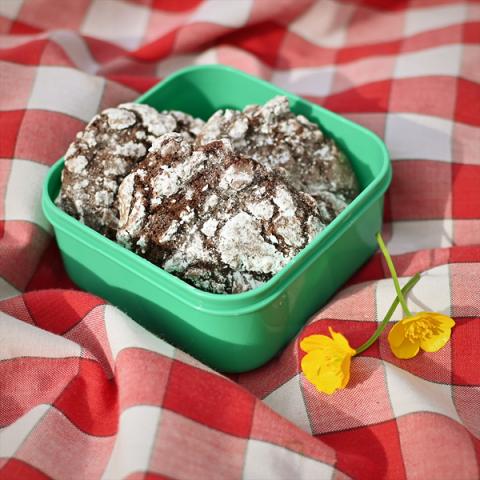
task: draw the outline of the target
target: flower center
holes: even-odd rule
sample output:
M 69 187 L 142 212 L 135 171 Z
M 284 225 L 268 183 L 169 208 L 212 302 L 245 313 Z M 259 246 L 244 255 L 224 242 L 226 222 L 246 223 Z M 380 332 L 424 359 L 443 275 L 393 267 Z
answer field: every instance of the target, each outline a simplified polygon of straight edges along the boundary
M 409 341 L 413 343 L 417 342 L 421 340 L 428 339 L 437 334 L 441 331 L 438 327 L 438 322 L 432 319 L 428 320 L 418 320 L 413 322 L 409 324 L 405 330 L 405 336 Z

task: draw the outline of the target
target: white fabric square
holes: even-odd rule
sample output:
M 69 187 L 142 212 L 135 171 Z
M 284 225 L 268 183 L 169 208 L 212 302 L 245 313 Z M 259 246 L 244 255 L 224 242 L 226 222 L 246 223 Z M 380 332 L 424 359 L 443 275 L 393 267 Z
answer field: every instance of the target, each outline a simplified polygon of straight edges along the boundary
M 143 472 L 148 470 L 150 456 L 154 445 L 156 432 L 161 418 L 162 409 L 154 406 L 146 406 L 145 405 L 132 407 L 123 411 L 120 417 L 118 432 L 116 436 L 115 443 L 107 466 L 102 477 L 104 480 L 126 478 L 130 474 L 134 472 Z
M 97 111 L 103 91 L 104 79 L 89 75 L 72 68 L 60 67 L 41 66 L 37 70 L 37 74 L 28 105 L 28 109 L 40 109 L 50 111 L 65 113 L 86 122 L 90 121 Z
M 420 33 L 442 28 L 461 23 L 466 19 L 467 8 L 466 5 L 459 4 L 455 5 L 451 5 L 435 7 L 412 9 L 407 11 L 405 23 L 405 35 L 409 36 Z
M 33 408 L 13 423 L 5 427 L 0 429 L 0 458 L 14 457 L 15 453 L 37 424 L 51 407 L 50 405 L 40 404 Z
M 18 220 L 31 222 L 37 224 L 47 231 L 50 231 L 50 226 L 43 214 L 41 206 L 41 197 L 43 181 L 48 171 L 48 166 L 27 160 L 14 159 L 12 162 L 6 190 L 4 215 L 6 220 Z
M 240 27 L 245 25 L 249 18 L 252 6 L 253 0 L 205 0 L 197 9 L 190 18 L 189 23 L 200 22 L 205 22 L 218 24 L 227 27 Z
M 309 419 L 306 411 L 305 402 L 301 391 L 299 374 L 291 379 L 264 398 L 263 401 L 271 408 L 282 416 L 286 418 L 303 430 L 311 434 L 312 432 Z
M 98 71 L 99 65 L 94 59 L 84 39 L 80 35 L 69 30 L 54 30 L 49 33 L 50 40 L 51 38 L 64 50 L 79 69 L 85 72 L 93 74 Z
M 131 319 L 125 314 L 116 308 L 110 305 L 106 305 L 104 312 L 105 326 L 113 359 L 115 360 L 121 350 L 128 348 L 140 348 L 159 353 L 173 359 L 175 348 L 161 339 L 149 332 Z
M 290 70 L 280 70 L 273 73 L 271 81 L 280 87 L 293 92 L 299 95 L 326 96 L 330 93 L 332 87 L 333 77 L 336 70 L 332 67 L 324 67 L 322 68 L 298 68 Z
M 123 0 L 93 0 L 87 15 L 81 29 L 81 33 L 111 42 L 120 46 L 128 50 L 133 50 L 139 46 L 145 34 L 150 14 L 149 9 L 143 6 L 129 3 Z
M 439 220 L 398 221 L 392 224 L 392 236 L 388 243 L 389 251 L 393 255 L 425 249 L 448 247 L 452 246 L 453 240 L 453 222 L 449 219 L 441 219 Z
M 320 0 L 313 2 L 313 6 L 301 16 L 289 25 L 289 30 L 310 41 L 317 45 L 327 47 L 339 47 L 344 44 L 348 30 L 346 27 L 356 7 L 345 3 L 341 3 L 330 0 Z
M 81 346 L 78 344 L 68 339 L 57 335 L 17 319 L 5 313 L 0 312 L 0 337 L 1 341 L 0 356 L 0 361 L 20 357 L 41 357 L 50 358 L 81 357 Z
M 452 399 L 452 395 L 451 386 L 439 383 L 430 382 L 397 367 L 385 362 L 385 374 L 390 400 L 395 417 L 399 417 L 414 412 L 430 412 L 444 415 L 462 424 Z
M 0 3 L 0 15 L 13 20 L 17 18 L 18 14 L 23 3 L 23 0 L 2 0 Z
M 0 300 L 2 300 L 16 296 L 21 293 L 17 289 L 6 280 L 2 277 L 0 277 Z
M 449 265 L 443 265 L 429 270 L 423 273 L 418 283 L 418 287 L 414 288 L 407 296 L 407 305 L 411 312 L 429 311 L 433 311 L 451 316 L 451 300 L 449 270 Z M 376 291 L 377 321 L 381 321 L 385 315 L 396 296 L 394 285 L 392 280 L 390 278 L 377 281 Z M 402 308 L 398 306 L 390 321 L 400 321 L 403 317 Z M 402 287 L 406 284 L 409 278 L 400 278 L 399 281 Z
M 386 122 L 385 141 L 389 150 L 393 160 L 410 159 L 428 159 L 440 161 L 450 162 L 452 155 L 451 150 L 452 122 L 436 117 L 423 115 L 402 113 L 400 114 L 388 114 Z
M 283 480 L 290 480 L 294 479 L 301 480 L 308 480 L 312 479 L 321 480 L 333 478 L 334 470 L 332 466 L 288 450 L 279 446 L 256 440 L 249 439 L 248 444 L 243 475 L 243 478 L 250 480 L 264 480 L 268 479 Z
M 462 47 L 459 45 L 449 45 L 415 52 L 403 54 L 398 57 L 395 68 L 395 78 L 403 78 L 440 75 L 449 76 L 458 76 L 460 72 L 462 53 Z

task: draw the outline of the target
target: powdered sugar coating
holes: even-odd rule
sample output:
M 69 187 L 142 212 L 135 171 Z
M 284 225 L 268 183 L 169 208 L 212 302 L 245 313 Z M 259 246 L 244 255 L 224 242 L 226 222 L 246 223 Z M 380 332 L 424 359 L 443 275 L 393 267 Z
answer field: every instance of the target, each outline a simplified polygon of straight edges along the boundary
M 326 138 L 317 125 L 309 121 L 305 116 L 291 113 L 287 97 L 279 96 L 262 105 L 249 105 L 243 111 L 229 110 L 219 110 L 207 121 L 197 138 L 197 144 L 202 145 L 225 137 L 230 140 L 236 152 L 250 157 L 264 165 L 273 169 L 287 178 L 294 187 L 313 196 L 317 201 L 323 213 L 323 218 L 327 223 L 334 219 L 358 193 L 359 189 L 355 175 L 347 159 L 332 139 Z
M 119 217 L 117 198 L 118 188 L 121 182 L 134 166 L 145 158 L 149 149 L 158 136 L 170 132 L 180 132 L 185 140 L 191 143 L 195 138 L 193 131 L 197 132 L 203 122 L 188 115 L 177 112 L 160 112 L 147 105 L 128 103 L 115 108 L 109 108 L 94 117 L 82 132 L 78 133 L 75 140 L 69 147 L 65 156 L 65 167 L 62 173 L 62 186 L 60 195 L 57 203 L 68 213 L 101 233 L 114 239 Z
M 234 154 L 229 142 L 213 142 L 189 153 L 190 146 L 182 145 L 183 137 L 170 134 L 160 138 L 158 146 L 126 178 L 120 188 L 119 202 L 122 215 L 117 237 L 119 242 L 156 264 L 199 288 L 216 293 L 234 293 L 247 290 L 263 283 L 282 268 L 324 227 L 313 198 L 297 191 L 280 177 L 253 160 Z M 171 183 L 162 181 L 162 188 L 158 188 L 159 178 L 165 179 L 166 171 Z

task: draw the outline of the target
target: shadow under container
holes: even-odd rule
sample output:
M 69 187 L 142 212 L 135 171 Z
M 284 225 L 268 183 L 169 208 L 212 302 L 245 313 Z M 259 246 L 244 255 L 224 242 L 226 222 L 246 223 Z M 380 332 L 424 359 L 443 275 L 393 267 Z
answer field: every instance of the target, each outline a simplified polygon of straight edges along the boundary
M 265 284 L 248 292 L 226 295 L 209 293 L 199 290 L 101 235 L 68 215 L 53 203 L 60 189 L 63 158 L 53 165 L 45 181 L 42 199 L 43 211 L 53 227 L 66 269 L 71 279 L 81 288 L 102 297 L 125 312 L 141 325 L 219 371 L 228 372 L 248 371 L 264 364 L 285 346 L 311 315 L 315 313 L 376 250 L 375 233 L 381 229 L 384 194 L 391 180 L 391 167 L 387 151 L 382 141 L 370 131 L 344 118 L 285 91 L 269 83 L 228 67 L 213 65 L 190 67 L 179 71 L 154 87 L 137 100 L 161 110 L 176 109 L 207 120 L 217 109 L 229 108 L 240 109 L 251 103 L 262 104 L 278 94 L 288 96 L 293 113 L 303 115 L 320 126 L 347 153 L 363 190 L 352 203 L 285 267 Z

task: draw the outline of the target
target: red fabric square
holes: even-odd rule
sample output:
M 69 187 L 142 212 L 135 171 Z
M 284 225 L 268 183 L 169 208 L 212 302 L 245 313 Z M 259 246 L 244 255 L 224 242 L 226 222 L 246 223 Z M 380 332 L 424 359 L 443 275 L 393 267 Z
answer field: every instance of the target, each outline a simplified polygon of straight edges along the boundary
M 24 294 L 24 300 L 36 325 L 43 329 L 56 334 L 63 334 L 69 330 L 75 325 L 82 320 L 83 317 L 94 308 L 105 303 L 105 301 L 93 295 L 84 292 L 65 290 L 49 290 L 51 291 L 31 292 Z
M 162 406 L 168 380 L 172 363 L 171 359 L 155 352 L 150 351 L 138 348 L 128 348 L 121 351 L 118 355 L 115 366 L 115 374 L 121 383 L 121 387 L 119 391 L 119 405 L 122 410 L 135 405 L 151 405 Z M 141 373 L 142 381 L 138 382 L 139 371 Z
M 478 477 L 476 454 L 468 432 L 463 425 L 445 416 L 426 412 L 420 412 L 409 415 L 405 415 L 397 419 L 401 447 L 407 478 L 454 479 L 471 479 Z
M 355 12 L 348 27 L 347 40 L 347 45 L 355 45 L 376 44 L 389 41 L 393 38 L 398 38 L 402 37 L 405 19 L 405 15 L 402 11 L 391 12 L 368 8 L 359 5 Z
M 286 33 L 286 28 L 273 22 L 265 22 L 260 24 L 245 28 L 231 33 L 223 38 L 223 43 L 234 45 L 253 54 L 259 59 L 270 66 L 277 66 L 277 61 L 279 50 Z
M 480 44 L 480 21 L 472 22 L 474 21 L 463 24 L 463 43 L 471 43 L 476 45 Z
M 18 134 L 25 112 L 24 110 L 15 110 L 17 111 L 12 111 L 0 113 L 0 132 L 3 132 L 0 136 L 0 158 L 13 158 Z
M 202 0 L 182 0 L 182 2 L 178 2 L 178 0 L 153 0 L 152 4 L 152 8 L 167 11 L 178 12 L 192 10 L 199 6 L 202 2 Z
M 9 19 L 5 17 L 0 16 L 0 34 L 7 34 L 10 30 L 12 25 L 12 21 Z
M 200 424 L 174 412 L 163 410 L 161 416 L 157 439 L 153 447 L 149 470 L 163 474 L 172 479 L 181 479 L 206 479 L 219 480 L 229 478 L 241 478 L 248 440 L 230 435 L 212 428 L 204 424 Z M 216 406 L 219 410 L 224 406 L 223 401 Z M 220 451 L 225 454 L 219 455 Z
M 386 112 L 388 108 L 391 85 L 391 80 L 375 82 L 353 88 L 343 92 L 331 95 L 324 100 L 323 106 L 328 109 L 341 113 L 346 112 Z
M 52 478 L 47 475 L 32 465 L 26 462 L 19 460 L 15 458 L 9 458 L 2 467 L 0 463 L 0 475 L 3 480 L 17 480 L 22 478 L 32 480 L 49 480 Z
M 480 85 L 478 83 L 460 78 L 458 78 L 457 89 L 457 100 L 455 114 L 455 120 L 461 122 L 474 125 L 480 128 Z
M 25 288 L 25 291 L 30 291 L 46 289 L 71 289 L 78 290 L 78 288 L 70 279 L 64 268 L 63 262 L 61 257 L 60 252 L 54 239 L 52 239 L 49 245 L 45 250 L 41 257 L 31 278 Z
M 53 403 L 64 390 L 78 371 L 78 358 L 65 358 L 61 359 L 49 358 L 23 357 L 0 361 L 0 374 L 2 390 L 2 407 L 0 411 L 0 429 L 14 422 L 24 415 L 37 405 Z M 25 342 L 32 342 L 33 336 L 25 338 Z
M 292 68 L 309 67 L 328 65 L 335 63 L 336 50 L 329 48 L 324 48 L 311 43 L 297 34 L 286 30 L 283 37 L 283 41 L 279 46 L 278 54 L 276 62 L 276 68 L 288 69 Z
M 456 317 L 456 325 L 453 330 L 452 338 L 453 364 L 453 383 L 460 385 L 480 385 L 480 359 L 478 355 L 478 346 L 480 343 L 480 318 L 462 318 Z
M 455 91 L 457 79 L 453 77 L 433 76 L 424 76 L 412 78 L 396 79 L 392 84 L 390 100 L 390 111 L 395 112 L 405 112 L 418 113 L 424 115 L 438 116 L 449 119 L 453 117 L 455 106 L 455 95 L 450 95 L 446 96 L 444 92 L 451 91 Z
M 130 53 L 130 56 L 136 59 L 146 62 L 160 61 L 172 53 L 172 51 L 177 34 L 177 28 L 163 35 L 151 42 L 144 45 L 133 52 Z
M 452 212 L 451 197 L 451 167 L 450 163 L 418 160 L 407 160 L 403 161 L 393 162 L 393 177 L 390 189 L 390 207 L 393 220 L 412 220 L 444 218 L 450 217 Z
M 480 244 L 480 220 L 474 219 L 470 219 L 468 220 L 454 220 L 454 241 L 455 245 L 467 246 L 474 244 Z
M 49 234 L 35 224 L 25 221 L 18 221 L 10 220 L 5 222 L 4 227 L 4 234 L 0 246 L 0 271 L 2 276 L 18 290 L 23 290 L 30 280 L 35 270 L 38 261 L 45 249 L 51 237 Z
M 480 214 L 480 197 L 479 193 L 480 177 L 480 165 L 465 165 L 453 164 L 452 169 L 452 206 L 453 218 L 458 219 L 479 218 Z
M 286 25 L 306 12 L 315 0 L 296 0 L 293 2 L 290 0 L 275 0 L 275 2 L 270 2 L 263 0 L 253 0 L 253 2 L 248 23 L 251 24 L 259 23 L 266 20 L 274 18 L 276 22 Z
M 10 61 L 10 62 L 37 66 L 40 62 L 40 60 L 43 50 L 49 41 L 45 39 L 33 40 L 23 43 L 18 46 L 6 49 L 0 49 L 0 60 Z
M 15 64 L 7 62 L 0 62 L 0 91 L 5 93 L 0 98 L 0 110 L 21 110 L 27 107 L 35 76 L 35 70 L 30 67 Z
M 95 37 L 83 36 L 83 38 L 90 53 L 97 63 L 103 64 L 109 62 L 114 59 L 118 57 L 122 57 L 126 54 L 125 50 L 118 46 L 118 45 L 94 38 Z
M 317 436 L 318 439 L 335 449 L 337 460 L 335 466 L 341 471 L 353 478 L 360 480 L 383 479 L 391 479 L 400 480 L 406 478 L 405 468 L 403 463 L 398 431 L 395 419 L 383 423 Z
M 34 34 L 39 33 L 42 31 L 41 29 L 25 23 L 18 21 L 13 21 L 10 30 L 11 35 L 12 34 L 23 34 L 21 35 L 28 34 Z
M 117 432 L 118 422 L 118 394 L 117 385 L 114 379 L 108 379 L 100 364 L 92 360 L 80 359 L 80 367 L 78 373 L 55 402 L 54 406 L 64 414 L 77 428 L 90 435 L 99 436 L 108 436 L 113 435 Z
M 195 368 L 174 360 L 172 367 L 166 394 L 164 400 L 164 407 L 207 426 L 237 436 L 246 437 L 250 434 L 255 398 L 241 387 L 218 375 Z
M 461 43 L 462 33 L 462 24 L 450 26 L 443 28 L 439 28 L 433 29 L 406 37 L 402 41 L 402 52 L 414 52 L 443 45 Z
M 50 29 L 70 29 L 75 30 L 79 28 L 82 24 L 87 11 L 91 3 L 91 0 L 75 0 L 75 2 L 69 2 L 67 6 L 64 0 L 29 0 L 29 2 L 25 2 L 18 15 L 18 19 L 27 24 L 47 30 Z M 54 16 L 51 12 L 55 12 Z
M 76 133 L 84 129 L 84 122 L 64 114 L 40 110 L 27 110 L 21 126 L 18 133 L 18 138 L 15 150 L 15 157 L 37 161 L 47 165 L 51 165 L 63 156 L 69 145 L 75 138 Z
M 365 45 L 353 46 L 347 46 L 341 49 L 339 49 L 336 58 L 338 63 L 350 62 L 364 58 L 386 55 L 396 55 L 400 50 L 404 41 L 402 38 L 397 40 L 392 40 L 384 42 Z

